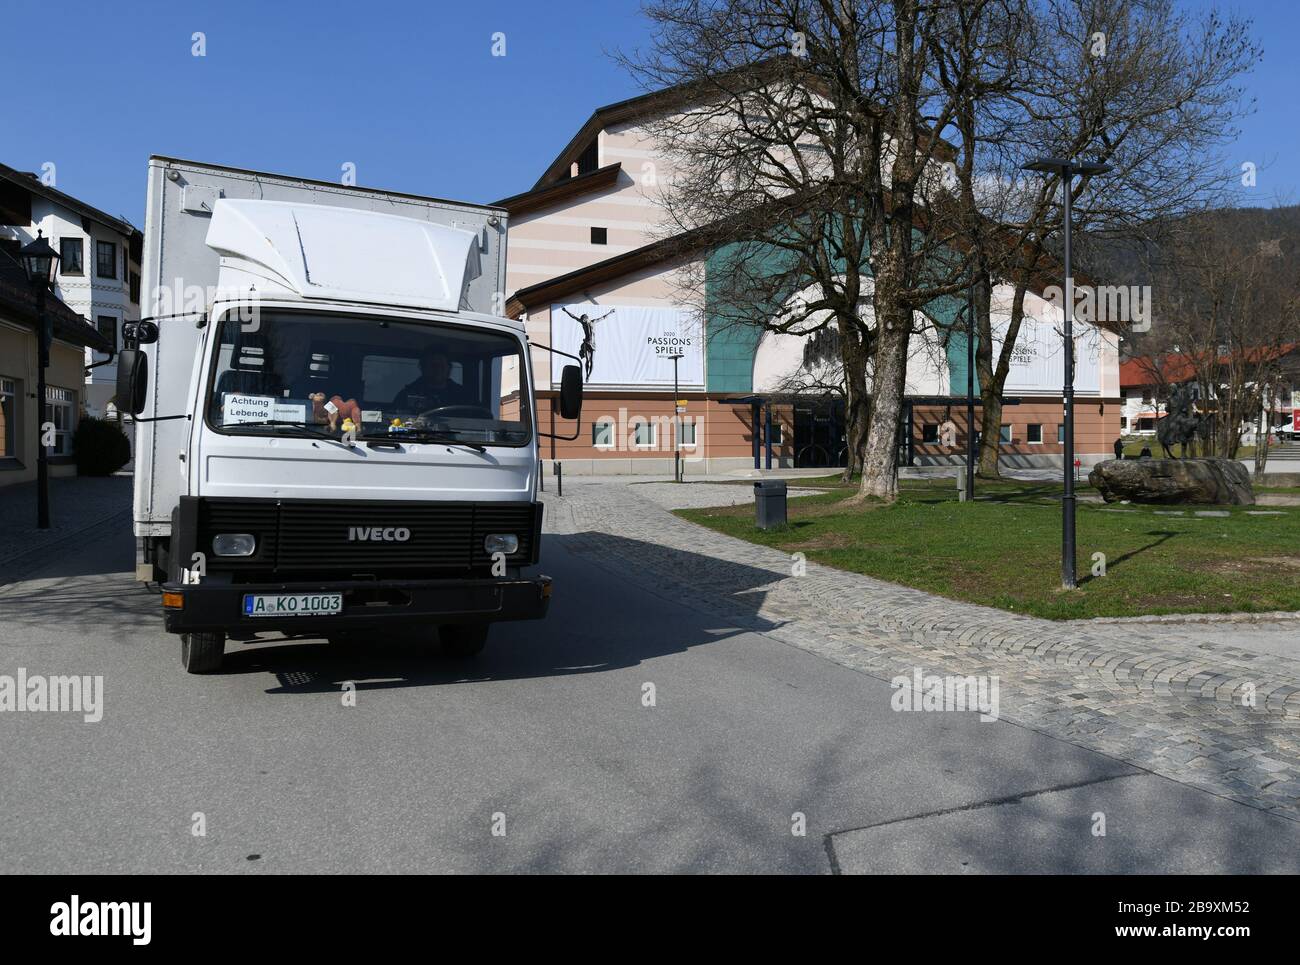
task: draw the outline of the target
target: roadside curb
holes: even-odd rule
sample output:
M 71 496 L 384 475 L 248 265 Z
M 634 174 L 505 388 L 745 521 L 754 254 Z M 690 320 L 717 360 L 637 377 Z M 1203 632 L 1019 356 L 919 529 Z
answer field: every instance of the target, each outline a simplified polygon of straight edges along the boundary
M 128 507 L 57 538 L 49 543 L 0 559 L 0 586 L 16 581 L 17 571 L 22 569 L 24 564 L 51 552 L 84 535 L 98 529 L 131 517 L 133 511 Z
M 1300 620 L 1300 611 L 1271 611 L 1255 613 L 1219 613 L 1144 615 L 1131 617 L 1100 617 L 1081 620 L 1061 621 L 1066 625 L 1082 626 L 1087 625 L 1158 624 L 1217 623 L 1259 623 L 1282 622 Z

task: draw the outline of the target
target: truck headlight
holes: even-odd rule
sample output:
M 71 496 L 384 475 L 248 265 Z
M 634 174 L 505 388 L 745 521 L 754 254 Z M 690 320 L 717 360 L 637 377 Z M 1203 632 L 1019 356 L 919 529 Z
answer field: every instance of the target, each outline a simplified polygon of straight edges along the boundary
M 256 546 L 255 537 L 251 534 L 219 534 L 213 537 L 212 546 L 213 552 L 216 556 L 229 557 L 246 557 L 254 554 Z
M 492 554 L 501 553 L 508 555 L 518 552 L 519 542 L 517 535 L 511 534 L 488 534 L 484 540 L 484 548 L 487 553 Z

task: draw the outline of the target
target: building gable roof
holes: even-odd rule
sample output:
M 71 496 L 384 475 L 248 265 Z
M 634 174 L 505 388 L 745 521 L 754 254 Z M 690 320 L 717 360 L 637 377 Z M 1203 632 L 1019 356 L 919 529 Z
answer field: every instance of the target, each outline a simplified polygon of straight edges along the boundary
M 685 107 L 707 98 L 717 92 L 711 85 L 726 77 L 735 76 L 755 81 L 788 60 L 790 55 L 779 55 L 761 61 L 720 72 L 712 77 L 707 85 L 699 81 L 692 81 L 652 91 L 597 108 L 545 170 L 532 189 L 536 190 L 548 184 L 562 181 L 567 178 L 571 166 L 599 133 L 615 125 L 643 119 L 668 110 Z
M 513 318 L 540 305 L 549 304 L 555 299 L 606 281 L 625 276 L 633 272 L 687 256 L 691 249 L 689 233 L 657 241 L 539 283 L 518 290 L 511 295 L 506 304 L 506 316 Z
M 617 182 L 621 169 L 621 162 L 617 162 L 584 174 L 555 182 L 494 202 L 494 206 L 506 209 L 512 218 L 546 208 L 564 201 L 613 186 Z
M 45 184 L 33 173 L 19 171 L 0 163 L 0 179 L 71 210 L 83 218 L 100 224 L 128 238 L 142 236 L 141 231 L 123 219 L 116 218 L 74 197 Z
M 686 107 L 704 100 L 716 93 L 713 83 L 733 75 L 755 82 L 788 61 L 791 55 L 778 55 L 755 63 L 720 72 L 710 79 L 710 84 L 692 81 L 656 90 L 597 108 L 543 172 L 531 190 L 535 191 L 547 185 L 562 181 L 568 177 L 571 166 L 599 133 L 615 125 L 643 119 L 668 110 Z M 946 161 L 955 157 L 955 149 L 945 140 L 937 138 L 934 151 Z M 928 130 L 923 126 L 921 133 L 926 136 Z

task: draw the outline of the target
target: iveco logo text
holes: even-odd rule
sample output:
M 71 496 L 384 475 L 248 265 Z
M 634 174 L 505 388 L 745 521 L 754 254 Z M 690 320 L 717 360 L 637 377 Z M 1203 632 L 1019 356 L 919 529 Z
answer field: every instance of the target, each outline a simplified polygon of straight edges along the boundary
M 403 542 L 410 540 L 410 530 L 405 527 L 348 527 L 348 541 L 370 541 Z

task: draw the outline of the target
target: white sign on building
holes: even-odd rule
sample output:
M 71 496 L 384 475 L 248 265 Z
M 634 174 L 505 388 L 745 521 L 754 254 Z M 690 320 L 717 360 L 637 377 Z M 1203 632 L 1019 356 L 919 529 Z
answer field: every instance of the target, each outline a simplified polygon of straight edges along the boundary
M 672 388 L 674 381 L 673 355 L 680 354 L 677 371 L 679 385 L 683 388 L 704 388 L 704 328 L 700 314 L 690 308 L 579 304 L 551 306 L 552 345 L 561 351 L 578 355 L 583 342 L 583 327 L 580 320 L 585 315 L 592 327 L 593 363 L 592 373 L 585 381 L 588 387 Z M 552 355 L 552 382 L 558 386 L 563 367 L 573 361 L 561 355 Z
M 1008 395 L 1025 394 L 1059 393 L 1064 379 L 1064 345 L 1058 311 L 1054 317 L 1036 318 L 1026 312 L 1012 355 L 1004 390 Z M 1074 324 L 1075 359 L 1074 388 L 1081 394 L 1097 394 L 1100 390 L 1100 371 L 1103 346 L 1100 331 L 1094 326 L 1078 322 Z M 996 350 L 1000 352 L 1009 319 L 1004 315 L 995 313 L 992 318 Z

